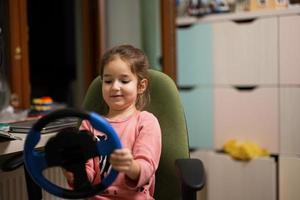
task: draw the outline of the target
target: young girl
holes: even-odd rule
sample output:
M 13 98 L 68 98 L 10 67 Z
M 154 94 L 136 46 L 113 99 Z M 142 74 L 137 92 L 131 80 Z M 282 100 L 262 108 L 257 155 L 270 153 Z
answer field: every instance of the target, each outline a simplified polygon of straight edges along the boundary
M 103 97 L 108 107 L 108 113 L 104 116 L 111 124 L 117 133 L 124 148 L 115 151 L 110 155 L 109 162 L 112 168 L 120 172 L 115 182 L 102 193 L 91 198 L 95 200 L 121 199 L 136 200 L 144 200 L 153 199 L 155 179 L 155 172 L 159 163 L 161 151 L 161 130 L 157 118 L 152 114 L 146 111 L 142 111 L 149 99 L 149 94 L 148 87 L 149 83 L 148 70 L 149 66 L 148 61 L 144 53 L 140 50 L 130 45 L 121 45 L 111 49 L 104 54 L 102 61 L 100 74 L 103 81 L 102 89 Z M 94 185 L 101 181 L 101 175 L 104 163 L 104 159 L 95 158 L 89 160 L 86 165 L 86 169 L 89 179 Z M 81 128 L 87 130 L 93 134 L 95 138 L 99 138 L 104 135 L 97 131 L 90 125 L 88 121 L 83 121 Z

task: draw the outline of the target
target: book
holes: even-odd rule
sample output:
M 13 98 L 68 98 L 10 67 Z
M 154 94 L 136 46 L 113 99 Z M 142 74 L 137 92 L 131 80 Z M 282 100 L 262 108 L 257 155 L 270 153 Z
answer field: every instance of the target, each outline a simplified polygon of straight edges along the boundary
M 44 127 L 43 128 L 41 131 L 41 133 L 43 133 L 58 132 L 58 131 L 68 127 L 76 127 L 78 124 L 78 119 L 74 118 L 64 118 L 62 119 L 61 119 L 51 122 Z M 37 121 L 36 119 L 34 120 L 30 120 L 18 122 L 11 123 L 9 126 L 9 128 L 8 132 L 13 133 L 28 133 L 29 131 Z
M 12 133 L 8 132 L 9 131 L 0 130 L 0 138 L 10 139 L 15 140 L 22 140 L 22 138 L 17 136 Z

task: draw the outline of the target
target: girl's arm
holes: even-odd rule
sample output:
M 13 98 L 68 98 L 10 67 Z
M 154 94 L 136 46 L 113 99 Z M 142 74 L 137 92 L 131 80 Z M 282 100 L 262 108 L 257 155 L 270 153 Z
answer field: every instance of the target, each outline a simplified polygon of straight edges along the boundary
M 136 136 L 134 144 L 132 151 L 126 148 L 122 149 L 116 150 L 110 155 L 110 162 L 115 170 L 125 173 L 127 179 L 127 184 L 131 187 L 137 187 L 145 185 L 154 174 L 158 166 L 160 158 L 161 150 L 161 132 L 160 127 L 158 121 L 154 115 L 148 112 L 144 112 L 140 116 L 137 126 L 130 134 L 135 134 Z
M 156 117 L 152 114 L 148 112 L 142 112 L 139 120 L 137 129 L 138 133 L 132 150 L 132 154 L 134 158 L 134 162 L 139 166 L 139 173 L 138 178 L 134 181 L 130 181 L 129 175 L 127 181 L 128 186 L 133 187 L 138 187 L 143 186 L 148 183 L 151 177 L 153 177 L 158 167 L 161 153 L 161 131 L 159 123 Z

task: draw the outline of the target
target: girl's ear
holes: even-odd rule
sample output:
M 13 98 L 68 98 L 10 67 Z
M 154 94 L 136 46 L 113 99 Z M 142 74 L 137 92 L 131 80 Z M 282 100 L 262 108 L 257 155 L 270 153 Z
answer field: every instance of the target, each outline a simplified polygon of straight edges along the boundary
M 138 94 L 140 94 L 144 93 L 144 92 L 148 86 L 148 80 L 147 79 L 143 79 L 139 82 L 138 89 Z

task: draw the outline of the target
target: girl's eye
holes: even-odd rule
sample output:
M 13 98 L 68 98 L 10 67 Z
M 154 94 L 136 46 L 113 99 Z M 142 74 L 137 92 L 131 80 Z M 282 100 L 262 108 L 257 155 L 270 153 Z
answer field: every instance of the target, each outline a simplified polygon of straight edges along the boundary
M 109 84 L 113 82 L 110 80 L 104 80 L 104 83 Z
M 124 84 L 126 84 L 130 82 L 130 80 L 122 80 L 121 82 Z

